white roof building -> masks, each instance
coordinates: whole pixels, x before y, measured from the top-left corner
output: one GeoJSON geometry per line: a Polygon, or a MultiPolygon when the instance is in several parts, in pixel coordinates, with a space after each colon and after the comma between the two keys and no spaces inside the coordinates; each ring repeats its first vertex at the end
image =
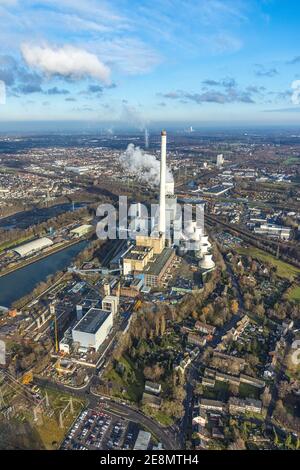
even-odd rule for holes
{"type": "Polygon", "coordinates": [[[93,228],[93,226],[88,224],[85,224],[80,226],[76,228],[75,228],[70,231],[71,234],[77,237],[81,237],[85,235],[90,232],[93,228]]]}
{"type": "Polygon", "coordinates": [[[112,313],[99,309],[95,308],[91,308],[79,321],[72,330],[72,335],[73,341],[79,344],[82,349],[88,349],[92,348],[97,351],[101,345],[105,340],[110,332],[113,326],[113,317],[112,313]]]}
{"type": "Polygon", "coordinates": [[[44,237],[37,239],[23,245],[21,245],[13,249],[13,251],[17,253],[20,257],[24,257],[38,252],[44,249],[53,245],[53,241],[51,239],[44,237]]]}
{"type": "Polygon", "coordinates": [[[133,450],[147,450],[149,446],[151,439],[151,434],[148,432],[140,430],[138,436],[133,450]]]}

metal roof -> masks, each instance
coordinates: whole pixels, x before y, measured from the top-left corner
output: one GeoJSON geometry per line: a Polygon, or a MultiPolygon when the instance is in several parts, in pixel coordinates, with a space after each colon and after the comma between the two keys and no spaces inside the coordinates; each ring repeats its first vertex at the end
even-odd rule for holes
{"type": "Polygon", "coordinates": [[[91,308],[77,324],[74,328],[74,331],[78,331],[91,334],[95,334],[99,329],[105,321],[111,314],[111,312],[108,312],[101,309],[91,308]]]}
{"type": "Polygon", "coordinates": [[[157,255],[147,266],[144,272],[148,275],[154,275],[159,276],[164,267],[170,258],[170,257],[174,255],[175,251],[171,248],[164,248],[164,249],[161,254],[157,255]]]}
{"type": "Polygon", "coordinates": [[[41,250],[52,245],[53,245],[53,241],[48,238],[44,237],[32,241],[23,245],[21,245],[13,249],[13,251],[20,255],[22,257],[41,250]]]}

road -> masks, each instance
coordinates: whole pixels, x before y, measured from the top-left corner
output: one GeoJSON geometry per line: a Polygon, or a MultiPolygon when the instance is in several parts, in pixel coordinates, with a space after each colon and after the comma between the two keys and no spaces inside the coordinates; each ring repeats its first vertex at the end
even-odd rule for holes
{"type": "Polygon", "coordinates": [[[164,428],[155,421],[149,417],[143,414],[140,410],[133,408],[128,405],[124,403],[119,403],[105,397],[100,397],[92,392],[91,391],[90,403],[96,405],[99,401],[99,397],[101,400],[101,402],[105,404],[105,408],[107,411],[119,413],[124,417],[129,420],[138,423],[142,426],[146,428],[161,442],[166,450],[175,450],[180,448],[179,444],[176,440],[176,436],[173,434],[171,429],[164,428]]]}
{"type": "Polygon", "coordinates": [[[87,402],[88,406],[92,408],[96,407],[99,403],[103,404],[108,412],[117,413],[129,420],[138,423],[149,430],[162,444],[165,450],[175,450],[181,448],[181,444],[177,438],[175,430],[172,428],[164,428],[151,418],[147,416],[138,409],[123,402],[122,403],[102,395],[96,394],[93,390],[93,386],[97,383],[100,363],[104,357],[110,358],[111,354],[116,342],[115,333],[98,360],[94,373],[86,384],[80,388],[72,387],[59,383],[54,382],[48,379],[35,377],[34,381],[38,386],[51,388],[64,393],[71,393],[87,402]]]}
{"type": "MultiPolygon", "coordinates": [[[[285,380],[285,371],[286,367],[282,360],[280,367],[280,368],[276,373],[276,368],[275,371],[275,377],[271,388],[270,391],[272,397],[267,411],[267,420],[269,424],[273,423],[271,421],[272,415],[275,409],[276,403],[279,397],[278,392],[278,387],[280,382],[285,380]]],[[[290,333],[288,333],[285,338],[286,342],[285,349],[283,353],[283,357],[285,357],[292,343],[293,339],[293,335],[290,333]]]]}
{"type": "MultiPolygon", "coordinates": [[[[198,379],[198,371],[202,364],[201,361],[202,354],[192,363],[188,370],[186,381],[186,398],[184,402],[185,414],[179,426],[179,433],[181,444],[183,447],[187,436],[189,427],[192,421],[192,412],[194,404],[194,391],[193,382],[198,379]]],[[[236,326],[237,322],[240,320],[244,313],[244,303],[242,294],[236,277],[230,265],[229,265],[224,258],[228,273],[231,278],[232,285],[239,303],[239,310],[237,314],[232,316],[230,320],[221,328],[218,328],[217,332],[213,337],[212,341],[208,342],[202,350],[203,353],[207,347],[211,347],[215,349],[221,341],[223,336],[232,328],[236,326]]]]}
{"type": "Polygon", "coordinates": [[[140,410],[129,405],[124,402],[120,403],[112,399],[102,395],[96,394],[93,390],[93,383],[96,379],[94,375],[89,383],[79,389],[69,387],[62,384],[58,384],[46,379],[35,378],[35,383],[40,386],[51,388],[55,390],[60,390],[65,393],[71,393],[77,396],[77,397],[85,400],[90,408],[94,408],[100,403],[104,405],[107,412],[118,414],[129,420],[137,423],[149,430],[162,444],[165,450],[173,450],[180,449],[181,445],[176,436],[172,428],[164,428],[151,418],[142,413],[140,410]]]}

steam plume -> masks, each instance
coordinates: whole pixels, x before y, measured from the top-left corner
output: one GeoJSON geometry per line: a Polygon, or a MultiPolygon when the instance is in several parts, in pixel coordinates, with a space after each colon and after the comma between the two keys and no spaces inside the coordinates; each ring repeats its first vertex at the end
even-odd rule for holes
{"type": "MultiPolygon", "coordinates": [[[[124,170],[130,174],[134,175],[139,181],[147,183],[153,186],[159,185],[160,179],[160,163],[155,156],[145,152],[141,149],[139,147],[135,147],[134,144],[129,144],[126,151],[122,154],[120,158],[120,162],[124,170]]],[[[167,167],[166,182],[173,182],[173,176],[170,170],[167,167]]]]}

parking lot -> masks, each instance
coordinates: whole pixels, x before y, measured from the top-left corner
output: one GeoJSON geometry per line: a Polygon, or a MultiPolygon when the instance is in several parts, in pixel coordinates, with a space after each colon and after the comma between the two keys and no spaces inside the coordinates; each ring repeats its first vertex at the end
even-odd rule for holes
{"type": "Polygon", "coordinates": [[[89,409],[82,412],[68,433],[61,447],[62,450],[126,450],[133,449],[140,428],[137,424],[102,410],[101,407],[95,410],[89,409]]]}

